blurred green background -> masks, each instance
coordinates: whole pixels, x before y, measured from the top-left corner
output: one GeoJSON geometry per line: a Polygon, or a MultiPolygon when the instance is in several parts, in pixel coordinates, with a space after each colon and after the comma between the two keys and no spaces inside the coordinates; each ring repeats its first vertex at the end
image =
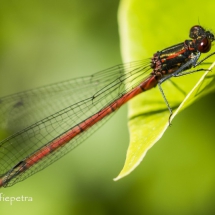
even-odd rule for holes
{"type": "MultiPolygon", "coordinates": [[[[117,214],[215,214],[214,202],[215,198],[215,164],[214,101],[215,95],[211,94],[197,102],[174,119],[173,126],[169,128],[163,137],[148,153],[141,164],[132,174],[117,182],[113,182],[113,178],[117,176],[123,165],[129,140],[127,128],[127,111],[125,106],[120,110],[98,131],[75,150],[43,171],[22,182],[10,188],[0,190],[5,197],[31,196],[34,202],[14,202],[12,206],[7,202],[0,201],[0,214],[45,214],[96,214],[100,215],[117,214]]],[[[121,62],[117,21],[117,14],[119,1],[109,1],[97,0],[85,1],[81,0],[61,1],[8,1],[1,1],[0,18],[0,96],[71,78],[90,74],[109,67],[121,62]]],[[[171,17],[177,16],[178,21],[181,15],[187,26],[191,16],[194,17],[195,23],[190,21],[190,25],[197,24],[199,17],[201,25],[215,29],[211,12],[205,11],[201,1],[193,1],[196,10],[186,6],[186,1],[174,2],[174,12],[165,4],[156,5],[159,1],[146,2],[147,7],[142,8],[143,13],[147,13],[154,29],[163,29],[156,21],[162,18],[170,25],[169,20],[164,18],[167,13],[171,17]],[[160,14],[152,13],[155,7],[160,6],[160,14]],[[201,19],[207,15],[209,24],[201,19]]],[[[166,46],[170,41],[163,42],[166,35],[162,32],[155,44],[160,43],[159,48],[153,48],[154,52],[166,46]]],[[[179,33],[176,39],[175,43],[185,39],[184,29],[179,28],[179,33]]],[[[213,9],[215,4],[210,2],[209,7],[213,9]]],[[[164,33],[171,34],[171,30],[164,33]]]]}

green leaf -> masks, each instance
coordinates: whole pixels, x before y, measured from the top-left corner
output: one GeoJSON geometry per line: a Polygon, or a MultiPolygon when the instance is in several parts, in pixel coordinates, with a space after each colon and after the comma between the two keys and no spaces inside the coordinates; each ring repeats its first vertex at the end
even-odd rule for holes
{"type": "MultiPolygon", "coordinates": [[[[189,23],[186,16],[175,16],[181,14],[184,3],[180,1],[170,5],[168,0],[163,0],[162,3],[154,0],[150,1],[134,0],[123,0],[120,5],[119,16],[120,35],[123,60],[126,62],[143,59],[153,55],[156,51],[183,41],[189,38],[189,29],[194,25],[198,24],[196,18],[189,17],[189,23]]],[[[162,136],[165,131],[169,126],[169,116],[170,114],[158,88],[155,88],[147,92],[145,92],[133,99],[129,104],[129,120],[130,142],[124,166],[121,172],[114,180],[117,180],[127,175],[137,167],[144,157],[146,153],[162,136]]],[[[173,110],[173,114],[170,121],[181,111],[190,105],[195,101],[210,92],[215,91],[215,71],[206,71],[208,72],[199,72],[184,76],[174,78],[170,81],[165,82],[162,86],[169,103],[173,110]]],[[[199,17],[201,21],[205,20],[205,23],[213,25],[211,19],[207,17],[208,13],[214,14],[209,6],[209,1],[206,7],[207,14],[201,17],[199,17]]],[[[201,2],[197,0],[194,5],[190,2],[186,2],[186,8],[192,8],[192,11],[200,11],[201,2]]],[[[204,68],[211,70],[215,64],[210,63],[209,65],[204,65],[204,68]]],[[[214,57],[210,57],[210,62],[214,61],[214,57]]]]}

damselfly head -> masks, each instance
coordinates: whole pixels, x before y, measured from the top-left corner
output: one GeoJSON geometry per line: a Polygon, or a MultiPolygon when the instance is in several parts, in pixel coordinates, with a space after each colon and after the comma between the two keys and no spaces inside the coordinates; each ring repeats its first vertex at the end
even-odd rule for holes
{"type": "Polygon", "coordinates": [[[194,39],[194,44],[195,42],[196,48],[197,50],[202,53],[206,53],[210,51],[211,47],[211,44],[214,40],[215,39],[213,34],[209,31],[207,31],[202,27],[198,25],[194,25],[190,30],[190,35],[189,33],[190,38],[194,39]]]}

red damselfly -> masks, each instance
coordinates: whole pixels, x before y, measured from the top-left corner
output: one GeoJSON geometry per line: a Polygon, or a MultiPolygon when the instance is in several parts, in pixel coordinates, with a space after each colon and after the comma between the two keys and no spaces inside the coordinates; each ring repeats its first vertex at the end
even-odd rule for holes
{"type": "Polygon", "coordinates": [[[0,142],[0,187],[7,187],[23,180],[48,166],[73,149],[97,129],[103,123],[107,120],[110,115],[128,101],[137,95],[154,87],[158,86],[171,115],[172,115],[172,110],[165,96],[161,86],[163,82],[172,78],[203,70],[205,69],[194,69],[211,56],[215,54],[214,52],[208,55],[203,59],[199,60],[201,54],[209,52],[214,40],[214,35],[197,24],[190,29],[190,37],[191,39],[157,52],[151,59],[144,60],[118,65],[86,77],[71,80],[27,91],[4,97],[0,99],[0,123],[14,133],[0,142]]]}

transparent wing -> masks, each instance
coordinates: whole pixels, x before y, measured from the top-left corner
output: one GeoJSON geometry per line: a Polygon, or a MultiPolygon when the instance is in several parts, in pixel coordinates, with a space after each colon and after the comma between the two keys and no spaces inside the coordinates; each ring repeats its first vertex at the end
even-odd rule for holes
{"type": "Polygon", "coordinates": [[[1,126],[13,133],[12,135],[0,142],[0,175],[4,180],[4,186],[11,186],[16,183],[43,169],[73,149],[97,129],[102,124],[109,118],[107,117],[86,131],[79,134],[69,142],[51,153],[25,171],[21,172],[17,171],[15,175],[12,179],[7,181],[7,178],[20,162],[31,156],[34,153],[54,140],[61,135],[70,130],[102,109],[121,97],[139,84],[141,80],[145,79],[149,75],[150,65],[149,60],[145,60],[119,65],[103,71],[94,74],[90,76],[71,80],[19,93],[9,96],[0,99],[0,118],[1,126]]]}

